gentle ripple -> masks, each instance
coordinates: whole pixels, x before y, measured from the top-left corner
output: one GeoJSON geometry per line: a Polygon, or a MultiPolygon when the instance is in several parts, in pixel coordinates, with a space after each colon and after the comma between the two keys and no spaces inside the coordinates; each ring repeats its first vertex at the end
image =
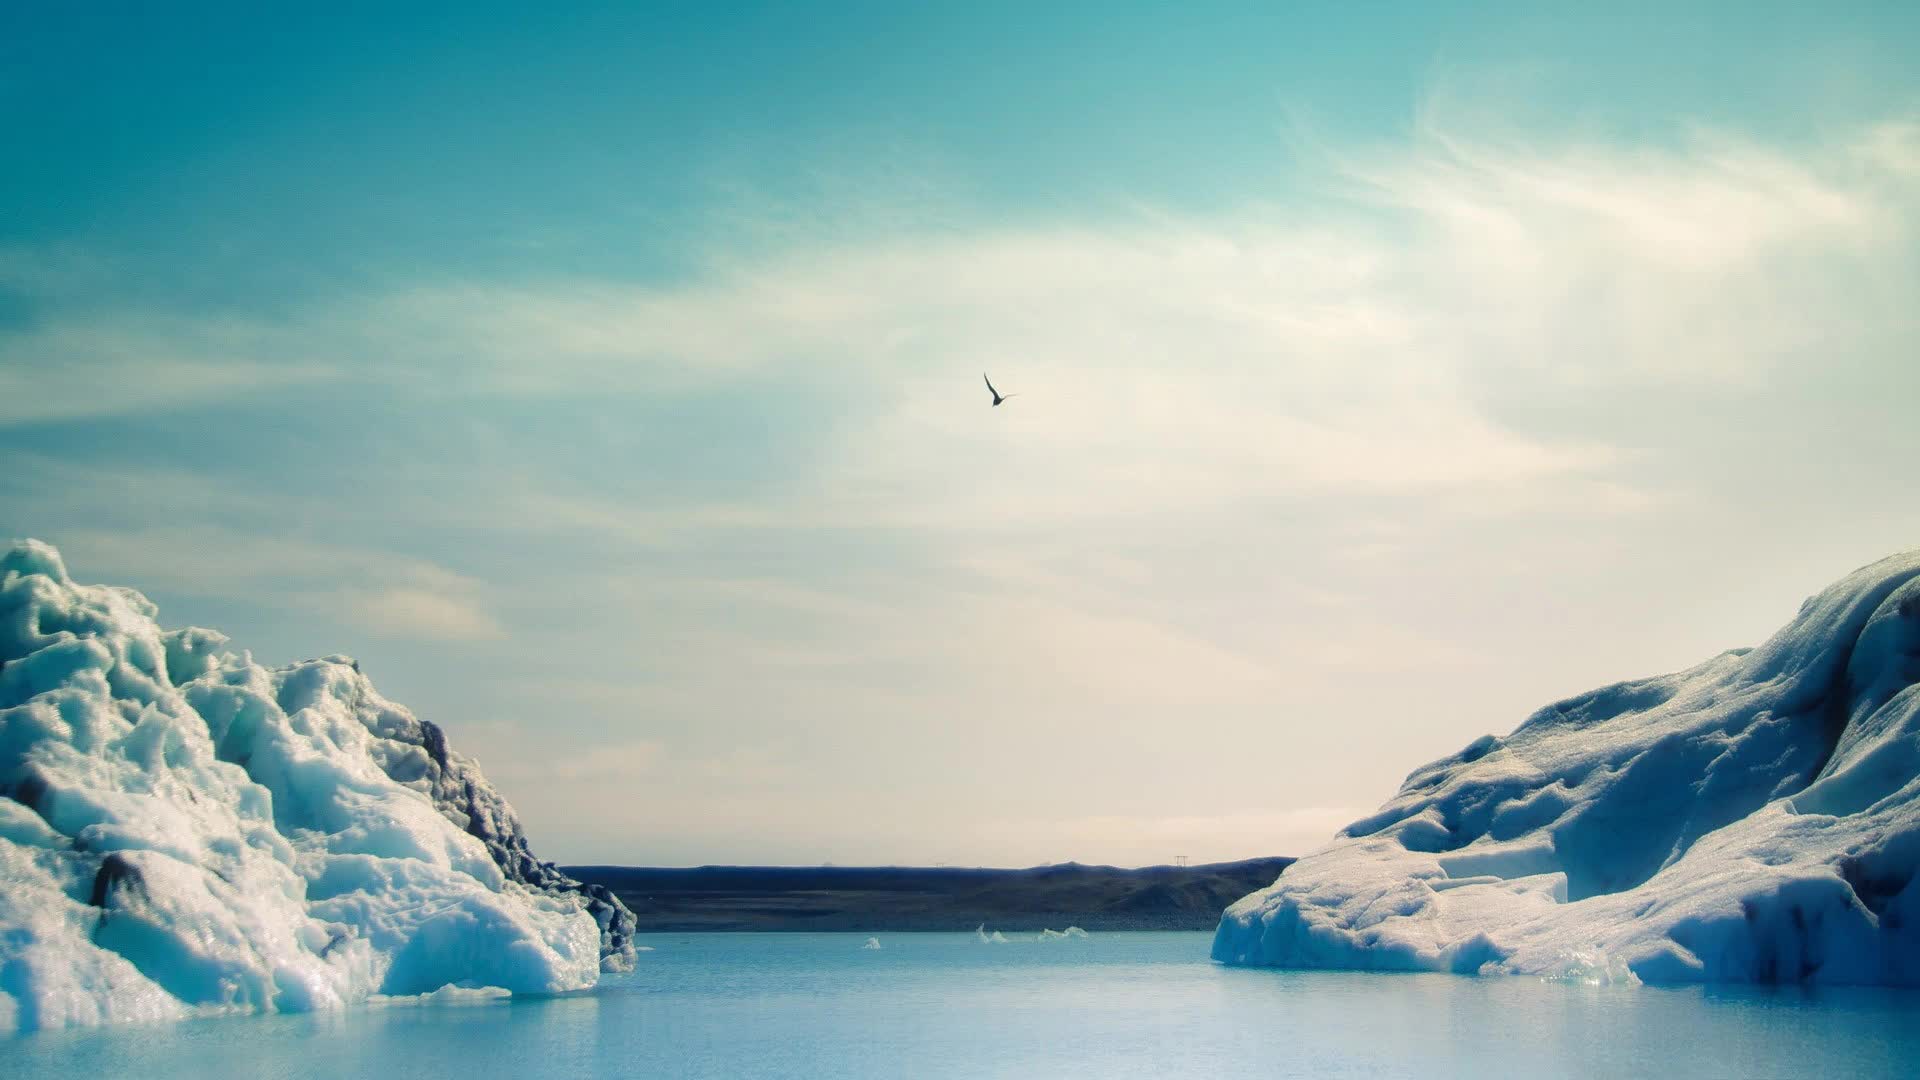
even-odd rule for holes
{"type": "Polygon", "coordinates": [[[44,1033],[0,1042],[0,1077],[77,1076],[321,1078],[376,1076],[461,1080],[485,1077],[1214,1077],[1759,1077],[1912,1075],[1920,1054],[1920,991],[1592,987],[1526,979],[1238,970],[1206,961],[1208,934],[1098,934],[1086,940],[982,944],[971,934],[881,934],[882,950],[861,949],[868,934],[652,935],[639,971],[578,996],[465,1004],[387,1005],[343,1013],[195,1021],[167,1027],[44,1033]]]}

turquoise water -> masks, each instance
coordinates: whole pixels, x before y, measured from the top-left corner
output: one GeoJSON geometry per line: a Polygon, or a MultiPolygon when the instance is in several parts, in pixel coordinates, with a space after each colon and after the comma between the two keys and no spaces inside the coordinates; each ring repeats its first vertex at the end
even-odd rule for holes
{"type": "Polygon", "coordinates": [[[558,998],[457,1004],[391,1004],[339,1014],[205,1020],[158,1028],[46,1033],[0,1042],[0,1077],[135,1076],[148,1078],[521,1077],[1263,1077],[1292,1076],[1755,1077],[1911,1075],[1920,1055],[1920,992],[1877,990],[1653,989],[1574,986],[1511,978],[1280,972],[1227,969],[1207,961],[1208,934],[1097,934],[1086,940],[982,944],[971,934],[882,934],[880,951],[861,949],[867,935],[827,934],[652,935],[638,972],[609,979],[593,993],[558,998]]]}

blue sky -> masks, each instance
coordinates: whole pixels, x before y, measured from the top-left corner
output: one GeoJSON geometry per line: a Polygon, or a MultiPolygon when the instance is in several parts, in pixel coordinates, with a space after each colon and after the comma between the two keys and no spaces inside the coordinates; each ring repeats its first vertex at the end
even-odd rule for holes
{"type": "Polygon", "coordinates": [[[352,651],[389,695],[442,724],[502,782],[550,856],[627,862],[1137,862],[1299,852],[1386,797],[1408,769],[1570,692],[1756,642],[1824,582],[1920,538],[1911,485],[1920,195],[1920,16],[1908,5],[1655,5],[1081,5],[580,8],[549,16],[456,10],[14,8],[0,14],[0,105],[11,118],[0,202],[0,531],[56,542],[80,577],[142,587],[172,622],[217,626],[268,662],[352,651]],[[979,371],[1022,398],[988,411],[979,371]]]}

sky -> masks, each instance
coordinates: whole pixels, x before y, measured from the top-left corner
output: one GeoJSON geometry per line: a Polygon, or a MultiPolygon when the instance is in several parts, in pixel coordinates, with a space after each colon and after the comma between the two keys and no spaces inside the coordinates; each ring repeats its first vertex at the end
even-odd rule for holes
{"type": "Polygon", "coordinates": [[[544,858],[605,863],[1153,863],[1305,853],[1388,798],[1410,770],[1572,693],[1758,643],[1843,573],[1919,542],[1920,7],[1902,4],[963,4],[573,6],[543,14],[482,6],[5,5],[0,33],[0,534],[54,542],[78,578],[141,588],[169,624],[215,626],[267,664],[349,652],[386,695],[436,723],[507,792],[544,858]],[[982,372],[1016,399],[990,409],[982,372]]]}

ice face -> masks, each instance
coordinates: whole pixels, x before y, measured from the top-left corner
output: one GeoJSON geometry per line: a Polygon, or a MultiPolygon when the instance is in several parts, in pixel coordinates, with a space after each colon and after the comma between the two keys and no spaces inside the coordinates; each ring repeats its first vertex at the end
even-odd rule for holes
{"type": "Polygon", "coordinates": [[[1920,983],[1920,628],[1920,551],[1865,567],[1809,601],[1791,623],[1758,649],[1730,652],[1682,673],[1610,686],[1542,709],[1506,738],[1483,737],[1453,756],[1415,770],[1393,800],[1284,872],[1274,885],[1232,904],[1217,931],[1212,955],[1225,963],[1272,966],[1522,973],[1589,980],[1920,983]]]}
{"type": "Polygon", "coordinates": [[[53,548],[27,540],[0,556],[0,1031],[174,1018],[192,1014],[335,1008],[380,995],[418,995],[452,985],[544,993],[590,986],[601,968],[632,964],[632,916],[611,896],[579,885],[533,857],[511,808],[471,762],[450,750],[440,730],[381,697],[349,658],[333,657],[268,671],[206,629],[162,631],[154,605],[132,590],[74,584],[53,548]]]}

